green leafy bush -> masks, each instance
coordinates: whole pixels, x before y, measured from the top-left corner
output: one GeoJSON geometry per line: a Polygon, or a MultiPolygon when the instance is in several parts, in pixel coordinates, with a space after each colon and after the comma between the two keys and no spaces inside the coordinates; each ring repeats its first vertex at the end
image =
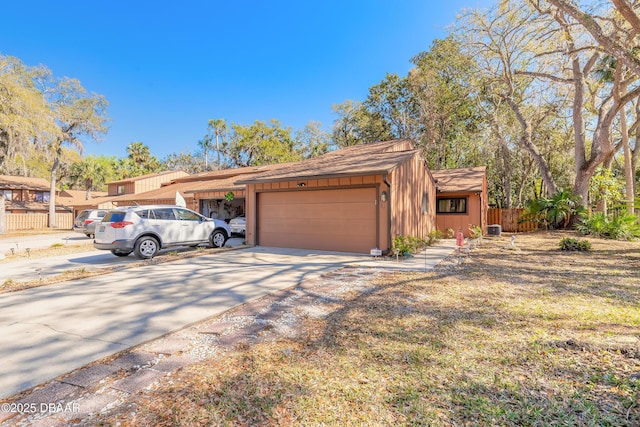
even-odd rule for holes
{"type": "Polygon", "coordinates": [[[430,245],[437,241],[441,240],[444,236],[443,232],[437,229],[432,231],[428,234],[428,242],[426,242],[430,245]]]}
{"type": "Polygon", "coordinates": [[[640,224],[637,216],[632,214],[624,213],[616,215],[606,215],[601,212],[596,212],[581,219],[580,223],[576,225],[576,229],[583,235],[590,235],[603,238],[631,240],[635,238],[640,238],[640,224]]]}
{"type": "Polygon", "coordinates": [[[566,237],[568,238],[562,238],[559,245],[561,250],[568,251],[590,251],[591,245],[589,241],[566,237]]]}
{"type": "Polygon", "coordinates": [[[476,225],[470,225],[469,229],[469,233],[471,238],[481,238],[483,234],[482,228],[480,226],[476,225]]]}
{"type": "Polygon", "coordinates": [[[579,198],[569,191],[559,190],[550,198],[543,197],[529,201],[526,206],[524,211],[518,222],[536,222],[542,227],[549,229],[565,228],[570,224],[572,216],[586,212],[578,202],[579,198]]]}
{"type": "Polygon", "coordinates": [[[404,256],[412,256],[413,253],[427,245],[427,241],[418,237],[396,236],[393,241],[393,251],[399,255],[404,256]]]}

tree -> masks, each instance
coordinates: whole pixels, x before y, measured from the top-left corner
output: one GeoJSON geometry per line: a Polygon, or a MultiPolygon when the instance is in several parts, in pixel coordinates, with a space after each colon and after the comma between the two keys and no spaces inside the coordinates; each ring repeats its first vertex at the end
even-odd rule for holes
{"type": "Polygon", "coordinates": [[[172,153],[166,156],[161,162],[161,168],[165,170],[181,170],[190,174],[194,174],[206,171],[208,170],[199,155],[192,154],[190,151],[178,153],[172,153]]]}
{"type": "MultiPolygon", "coordinates": [[[[612,144],[614,121],[627,104],[634,101],[640,94],[638,83],[640,63],[636,56],[637,48],[633,42],[637,35],[632,18],[622,19],[611,10],[606,8],[597,8],[591,13],[584,12],[574,3],[561,0],[548,0],[550,1],[528,0],[537,12],[549,17],[550,28],[555,23],[557,29],[554,33],[559,40],[556,49],[548,51],[548,56],[555,58],[558,62],[567,64],[566,70],[556,74],[539,72],[538,76],[560,83],[571,84],[573,91],[573,106],[572,113],[575,143],[575,172],[574,193],[579,195],[582,203],[587,204],[590,179],[594,176],[596,169],[614,155],[617,147],[612,144]],[[616,66],[609,79],[603,79],[597,68],[603,53],[615,59],[616,66]],[[588,139],[587,122],[593,130],[588,139]],[[587,37],[581,29],[586,30],[593,38],[587,37]],[[624,70],[631,70],[631,74],[624,70]]],[[[503,5],[510,3],[504,0],[503,5]]]]}
{"type": "Polygon", "coordinates": [[[161,167],[160,161],[156,157],[152,155],[148,146],[141,142],[137,141],[129,144],[127,148],[128,157],[120,159],[118,167],[123,178],[128,178],[156,172],[160,171],[161,167]]]}
{"type": "Polygon", "coordinates": [[[417,109],[416,100],[408,79],[397,75],[388,73],[380,83],[371,87],[367,98],[364,102],[364,105],[373,119],[382,125],[381,127],[383,131],[377,140],[381,139],[386,140],[392,139],[411,138],[415,139],[417,135],[417,109]]]}
{"type": "Polygon", "coordinates": [[[454,167],[476,166],[487,162],[483,152],[486,140],[481,137],[482,122],[477,97],[478,92],[477,65],[473,58],[463,52],[461,43],[452,36],[439,40],[434,40],[429,50],[420,53],[410,60],[416,65],[408,74],[408,84],[412,94],[410,98],[413,120],[411,136],[422,150],[431,168],[438,169],[454,167]]]}
{"type": "MultiPolygon", "coordinates": [[[[640,19],[634,11],[640,3],[636,0],[611,0],[616,10],[622,18],[622,22],[611,18],[611,13],[605,12],[607,16],[601,16],[583,11],[574,1],[560,0],[546,0],[562,13],[568,15],[585,28],[599,45],[609,54],[615,57],[623,63],[638,76],[640,76],[640,60],[637,55],[637,45],[631,42],[640,34],[640,19]]],[[[540,9],[542,1],[538,0],[529,0],[540,9]]],[[[562,20],[568,20],[563,16],[562,20]]]]}
{"type": "Polygon", "coordinates": [[[56,228],[55,194],[61,157],[65,145],[73,147],[79,151],[83,149],[81,137],[86,137],[96,140],[107,131],[106,123],[108,119],[106,109],[108,103],[103,96],[93,93],[88,93],[79,80],[70,78],[54,79],[50,72],[41,75],[38,80],[42,91],[59,129],[57,135],[48,135],[47,142],[47,147],[53,154],[53,163],[51,169],[50,180],[51,186],[50,191],[49,214],[50,228],[56,228]]]}
{"type": "Polygon", "coordinates": [[[556,193],[558,188],[550,162],[554,150],[547,144],[549,140],[544,130],[554,128],[553,122],[557,120],[565,105],[568,91],[555,87],[551,82],[536,79],[536,75],[542,71],[545,65],[543,53],[547,43],[542,43],[540,39],[548,24],[534,11],[529,10],[521,4],[512,3],[510,8],[502,10],[494,9],[486,13],[474,12],[467,15],[459,32],[470,55],[476,58],[480,70],[483,75],[484,95],[490,100],[490,104],[508,106],[520,128],[519,142],[534,161],[543,181],[546,195],[550,196],[556,193]]]}
{"type": "Polygon", "coordinates": [[[302,152],[301,154],[303,158],[310,158],[324,154],[330,151],[332,144],[331,139],[331,135],[321,129],[321,123],[319,122],[311,121],[306,125],[304,129],[296,131],[295,138],[302,147],[302,152]]]}
{"type": "MultiPolygon", "coordinates": [[[[224,119],[212,119],[208,121],[209,134],[213,133],[215,137],[215,149],[217,153],[217,169],[221,169],[221,161],[220,140],[224,138],[228,131],[228,125],[224,119]]],[[[205,155],[206,157],[206,150],[205,155]]]]}
{"type": "Polygon", "coordinates": [[[360,144],[364,144],[376,141],[384,140],[393,138],[386,124],[378,117],[374,117],[363,103],[357,101],[347,100],[343,104],[333,105],[333,111],[339,116],[334,122],[332,136],[333,142],[337,147],[342,148],[360,144]]]}
{"type": "Polygon", "coordinates": [[[45,139],[58,137],[60,131],[43,93],[36,85],[36,80],[49,72],[43,67],[27,67],[18,58],[0,55],[0,172],[7,173],[6,160],[28,151],[31,146],[44,143],[45,139]]]}
{"type": "Polygon", "coordinates": [[[249,126],[234,124],[230,125],[232,130],[226,141],[221,144],[220,149],[221,154],[225,159],[226,167],[242,167],[262,165],[302,160],[302,150],[299,143],[291,137],[291,128],[283,128],[280,122],[273,119],[268,124],[262,121],[257,121],[249,126]]]}
{"type": "Polygon", "coordinates": [[[73,164],[72,169],[72,178],[74,182],[81,182],[86,192],[86,200],[91,199],[91,191],[96,190],[101,190],[106,182],[108,171],[104,163],[94,156],[88,156],[81,161],[73,164]]]}

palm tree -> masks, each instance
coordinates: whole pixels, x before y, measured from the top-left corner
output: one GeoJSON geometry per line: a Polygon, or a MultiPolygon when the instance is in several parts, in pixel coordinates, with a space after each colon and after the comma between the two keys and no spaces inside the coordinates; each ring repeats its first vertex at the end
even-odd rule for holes
{"type": "Polygon", "coordinates": [[[141,142],[137,141],[129,144],[127,148],[128,158],[133,164],[134,174],[141,174],[157,172],[160,168],[160,163],[156,157],[151,154],[148,146],[141,142]]]}
{"type": "Polygon", "coordinates": [[[199,147],[203,150],[205,163],[205,170],[209,170],[208,163],[208,152],[213,148],[212,143],[211,135],[207,134],[202,140],[198,141],[198,143],[199,147]]]}
{"type": "Polygon", "coordinates": [[[76,182],[82,183],[86,192],[86,198],[87,200],[91,199],[91,191],[99,189],[105,184],[107,171],[104,165],[93,156],[89,156],[78,163],[73,164],[72,169],[72,179],[76,182]]]}
{"type": "Polygon", "coordinates": [[[224,136],[228,130],[227,122],[223,119],[210,119],[208,125],[210,131],[213,131],[216,140],[217,162],[217,168],[221,170],[221,159],[220,154],[219,139],[224,137],[224,136]]]}

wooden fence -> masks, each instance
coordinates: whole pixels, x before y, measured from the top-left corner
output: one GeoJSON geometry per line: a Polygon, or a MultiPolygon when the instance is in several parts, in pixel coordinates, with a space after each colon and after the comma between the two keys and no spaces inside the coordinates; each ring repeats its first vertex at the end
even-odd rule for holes
{"type": "Polygon", "coordinates": [[[488,220],[487,224],[489,225],[500,224],[502,232],[521,232],[534,231],[538,229],[537,223],[531,222],[527,222],[519,223],[518,221],[524,210],[520,208],[501,209],[497,208],[490,208],[488,211],[488,220]]]}
{"type": "MultiPolygon", "coordinates": [[[[49,213],[35,213],[31,214],[23,213],[6,213],[6,227],[7,231],[30,230],[45,229],[49,227],[49,213]]],[[[73,224],[74,220],[73,213],[56,213],[56,228],[69,230],[73,228],[73,224]]]]}

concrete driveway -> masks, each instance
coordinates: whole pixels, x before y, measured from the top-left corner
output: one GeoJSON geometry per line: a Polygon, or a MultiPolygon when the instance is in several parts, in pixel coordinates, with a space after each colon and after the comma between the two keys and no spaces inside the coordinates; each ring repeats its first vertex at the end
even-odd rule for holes
{"type": "MultiPolygon", "coordinates": [[[[91,271],[107,267],[119,266],[142,261],[132,254],[126,257],[117,257],[107,251],[88,248],[87,252],[83,252],[42,258],[28,258],[24,253],[21,259],[0,264],[0,283],[9,280],[20,282],[27,282],[61,274],[70,270],[82,270],[91,271]]],[[[231,238],[225,243],[225,248],[230,248],[243,246],[244,239],[239,238],[231,238]]],[[[160,254],[181,249],[189,249],[184,247],[163,249],[160,254]]]]}
{"type": "Polygon", "coordinates": [[[221,313],[237,305],[281,289],[292,287],[304,280],[315,277],[349,263],[367,261],[368,257],[364,255],[258,247],[202,256],[174,262],[129,269],[112,274],[25,290],[0,296],[0,358],[3,362],[0,368],[0,398],[6,397],[46,381],[96,360],[221,313]]]}

